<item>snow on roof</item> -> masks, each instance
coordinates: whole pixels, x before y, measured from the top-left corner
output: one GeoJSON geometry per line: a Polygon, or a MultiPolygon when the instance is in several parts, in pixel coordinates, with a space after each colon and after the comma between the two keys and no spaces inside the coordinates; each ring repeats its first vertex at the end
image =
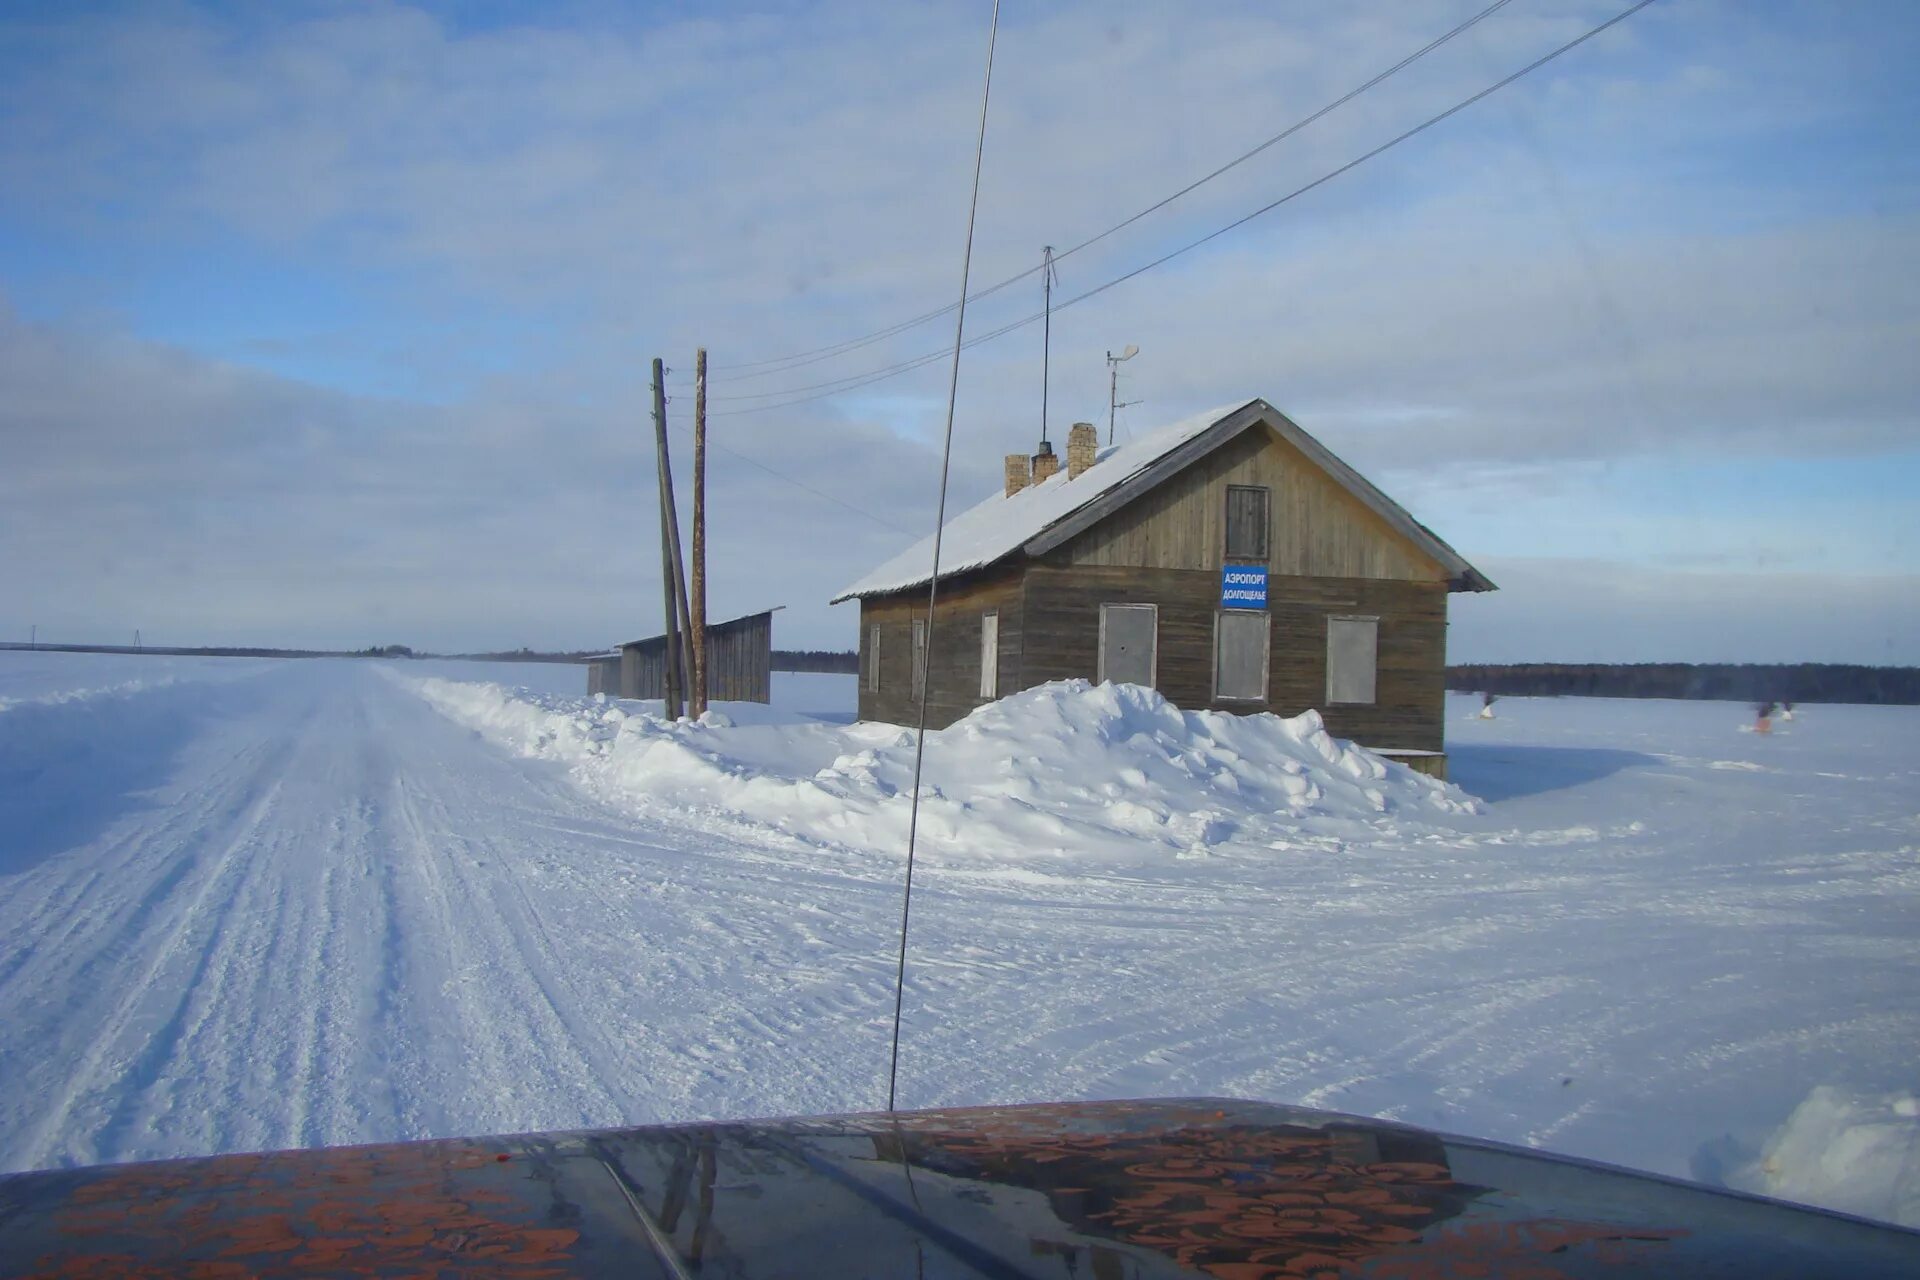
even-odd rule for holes
{"type": "MultiPolygon", "coordinates": [[[[1093,466],[1071,480],[1064,467],[1052,477],[1007,498],[1001,490],[948,522],[945,527],[940,556],[940,575],[944,577],[989,565],[1014,552],[1053,525],[1147,469],[1175,449],[1256,400],[1242,400],[1178,421],[1125,444],[1100,448],[1093,466]]],[[[832,602],[904,589],[927,582],[932,576],[934,536],[929,535],[835,595],[832,602]]]]}

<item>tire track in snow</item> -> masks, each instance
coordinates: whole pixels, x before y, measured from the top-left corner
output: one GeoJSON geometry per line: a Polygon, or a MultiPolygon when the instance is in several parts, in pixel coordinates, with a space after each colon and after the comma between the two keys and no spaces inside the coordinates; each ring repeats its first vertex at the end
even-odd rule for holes
{"type": "Polygon", "coordinates": [[[64,986],[69,978],[57,972],[81,959],[108,958],[110,952],[138,943],[151,913],[162,904],[194,864],[177,854],[194,846],[194,838],[225,805],[244,806],[228,798],[256,784],[265,759],[276,747],[270,740],[245,743],[195,790],[163,795],[156,826],[129,819],[116,824],[103,839],[105,847],[86,859],[57,858],[24,874],[5,905],[21,911],[0,910],[0,928],[13,943],[13,952],[0,963],[0,1003],[10,999],[16,989],[64,986]],[[136,896],[128,897],[129,882],[145,883],[136,896]]]}
{"type": "MultiPolygon", "coordinates": [[[[631,1117],[643,1105],[626,1087],[621,1065],[594,1015],[586,1013],[556,954],[552,935],[531,903],[513,865],[521,859],[514,837],[454,809],[497,811],[533,789],[516,763],[491,752],[397,688],[381,681],[373,699],[376,740],[408,742],[413,749],[393,761],[393,774],[383,807],[384,829],[402,871],[394,883],[403,902],[411,895],[431,927],[407,930],[400,941],[410,1002],[428,986],[444,994],[448,1007],[439,1034],[456,1036],[461,1048],[463,1081],[436,1080],[444,1074],[422,1062],[421,1084],[441,1100],[455,1098],[466,1128],[528,1128],[528,1099],[540,1100],[540,1123],[554,1128],[612,1124],[631,1117]],[[478,786],[472,776],[473,754],[485,765],[478,786]],[[457,743],[459,768],[447,767],[457,743]]],[[[422,1098],[421,1111],[443,1109],[422,1098]]]]}
{"type": "MultiPolygon", "coordinates": [[[[261,854],[271,847],[275,835],[267,826],[275,811],[279,792],[271,791],[244,839],[234,845],[229,868],[188,906],[170,966],[157,973],[150,985],[151,1018],[166,1010],[158,1026],[146,1032],[138,1050],[121,1064],[111,1090],[120,1097],[92,1138],[95,1149],[125,1158],[156,1153],[150,1142],[164,1118],[198,1112],[200,1133],[220,1145],[258,1145],[258,1137],[227,1132],[215,1117],[188,1101],[194,1093],[206,1093],[204,1073],[185,1076],[170,1068],[180,1061],[198,1061],[194,1051],[209,1025],[218,1025],[226,1010],[243,1010],[256,1023],[263,1003],[235,992],[250,971],[249,960],[258,961],[258,930],[225,904],[248,901],[271,873],[261,854]],[[246,952],[236,964],[235,951],[246,952]],[[254,856],[237,856],[245,848],[254,856]]],[[[204,1063],[204,1071],[219,1072],[218,1058],[204,1063]]]]}
{"type": "Polygon", "coordinates": [[[116,900],[105,884],[100,915],[129,935],[93,952],[77,951],[79,969],[56,982],[69,991],[122,990],[143,1012],[131,1020],[73,1010],[50,1032],[107,1019],[93,1056],[112,1048],[112,1061],[93,1080],[104,1100],[97,1106],[81,1105],[87,1056],[79,1053],[66,1119],[46,1117],[75,1134],[62,1159],[124,1159],[284,1145],[299,1133],[279,1123],[276,1108],[300,1109],[311,1086],[286,1060],[296,1038],[290,1029],[314,1004],[288,991],[286,974],[308,972],[315,966],[287,960],[309,925],[311,900],[300,875],[323,863],[325,850],[309,840],[314,810],[308,776],[325,759],[330,708],[322,692],[302,682],[261,681],[254,688],[265,697],[245,715],[208,724],[216,731],[181,755],[181,769],[162,791],[176,799],[160,822],[127,838],[105,837],[109,853],[133,849],[128,866],[164,868],[157,882],[116,900]],[[150,950],[155,960],[148,973],[128,972],[128,946],[140,954],[144,915],[171,922],[173,932],[150,950]],[[182,881],[181,867],[206,862],[204,850],[227,840],[218,864],[190,897],[174,891],[182,881]]]}
{"type": "MultiPolygon", "coordinates": [[[[151,1067],[151,1061],[122,1063],[113,1060],[121,1040],[128,1035],[136,1016],[158,995],[159,978],[175,963],[177,953],[192,931],[202,926],[202,911],[233,870],[236,857],[256,837],[278,794],[279,782],[273,779],[244,809],[231,836],[224,837],[210,867],[168,925],[104,1019],[90,1045],[39,1121],[30,1127],[9,1162],[22,1167],[36,1167],[47,1162],[62,1131],[69,1127],[73,1113],[106,1089],[120,1077],[130,1075],[134,1065],[151,1067]]],[[[156,911],[183,875],[166,877],[146,905],[156,911]]]]}
{"type": "Polygon", "coordinates": [[[290,747],[280,763],[273,822],[248,853],[246,873],[216,908],[197,969],[182,985],[179,1019],[145,1049],[152,1082],[129,1090],[121,1112],[98,1136],[99,1148],[120,1158],[171,1153],[184,1147],[244,1149],[347,1140],[357,1130],[340,1122],[341,1111],[365,1115],[342,1101],[353,1073],[333,1063],[329,1045],[340,1007],[355,1000],[363,968],[347,939],[360,912],[341,897],[348,832],[356,807],[329,814],[336,783],[353,782],[354,752],[341,747],[359,735],[357,720],[340,721],[353,707],[310,696],[280,703],[280,722],[290,747]]]}

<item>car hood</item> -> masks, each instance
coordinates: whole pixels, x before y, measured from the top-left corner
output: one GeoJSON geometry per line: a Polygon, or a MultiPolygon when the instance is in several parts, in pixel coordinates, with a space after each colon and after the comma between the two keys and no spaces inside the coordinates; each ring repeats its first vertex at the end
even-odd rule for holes
{"type": "Polygon", "coordinates": [[[49,1276],[851,1276],[1056,1277],[1073,1280],[1196,1275],[1238,1280],[1290,1277],[1913,1275],[1920,1266],[1920,1233],[1398,1124],[1270,1104],[1200,1099],[989,1107],[394,1144],[52,1171],[0,1177],[0,1277],[49,1276]]]}

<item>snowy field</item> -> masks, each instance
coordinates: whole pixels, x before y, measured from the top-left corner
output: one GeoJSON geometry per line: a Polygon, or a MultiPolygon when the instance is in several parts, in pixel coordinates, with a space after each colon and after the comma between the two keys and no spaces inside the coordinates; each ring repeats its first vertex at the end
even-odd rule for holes
{"type": "MultiPolygon", "coordinates": [[[[1225,1093],[1382,1116],[1920,1222],[1920,709],[1812,706],[1765,738],[1733,704],[1506,699],[1482,722],[1474,700],[1449,700],[1452,790],[1328,739],[1312,722],[1185,715],[1138,691],[1057,687],[1022,694],[930,739],[902,1068],[905,1105],[1225,1093]]],[[[852,677],[776,675],[776,708],[725,706],[709,726],[666,726],[639,704],[588,703],[580,667],[427,662],[222,660],[0,652],[0,1169],[452,1134],[874,1108],[882,1103],[911,741],[896,729],[852,723],[852,677]]]]}

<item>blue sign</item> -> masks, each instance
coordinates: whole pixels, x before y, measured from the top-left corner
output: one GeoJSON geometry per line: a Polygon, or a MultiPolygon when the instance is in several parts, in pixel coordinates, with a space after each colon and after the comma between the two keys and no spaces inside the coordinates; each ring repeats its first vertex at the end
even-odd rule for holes
{"type": "Polygon", "coordinates": [[[1221,608],[1266,609],[1268,601],[1268,571],[1266,566],[1227,565],[1222,568],[1221,591],[1221,608]]]}

